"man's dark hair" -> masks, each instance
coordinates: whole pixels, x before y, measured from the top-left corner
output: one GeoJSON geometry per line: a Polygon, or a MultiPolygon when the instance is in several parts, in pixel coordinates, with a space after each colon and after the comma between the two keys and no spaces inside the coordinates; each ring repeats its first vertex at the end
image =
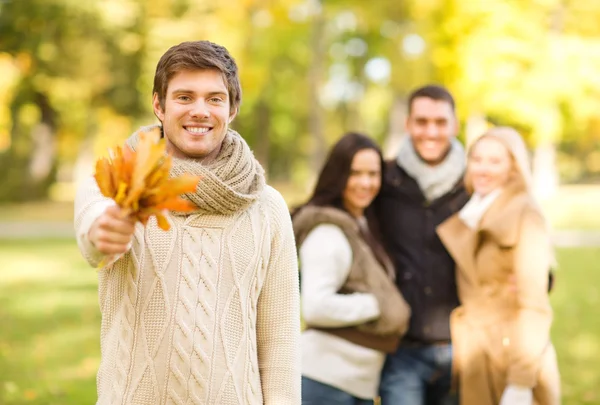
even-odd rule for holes
{"type": "Polygon", "coordinates": [[[454,99],[450,93],[445,87],[437,85],[426,85],[415,90],[411,93],[408,99],[408,115],[412,112],[413,101],[418,98],[429,98],[438,101],[444,101],[449,103],[453,112],[455,111],[455,103],[454,99]]]}
{"type": "Polygon", "coordinates": [[[168,49],[158,62],[154,78],[153,93],[157,94],[161,108],[165,108],[165,101],[168,84],[171,78],[178,73],[182,71],[189,71],[209,69],[215,69],[221,72],[228,90],[230,106],[232,112],[237,110],[241,102],[241,89],[238,72],[238,68],[235,61],[225,47],[208,41],[189,41],[181,43],[168,49]]]}

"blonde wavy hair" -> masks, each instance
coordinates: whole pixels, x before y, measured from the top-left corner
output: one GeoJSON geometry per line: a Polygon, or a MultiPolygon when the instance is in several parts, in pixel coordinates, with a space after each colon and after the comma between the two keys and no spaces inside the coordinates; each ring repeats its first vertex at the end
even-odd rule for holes
{"type": "MultiPolygon", "coordinates": [[[[510,181],[513,184],[521,184],[523,188],[529,195],[534,202],[537,210],[544,220],[546,229],[550,234],[551,228],[547,220],[539,203],[535,197],[533,190],[533,178],[530,163],[529,155],[527,147],[521,135],[515,129],[508,127],[499,126],[491,128],[480,136],[469,146],[468,153],[468,159],[477,143],[483,139],[488,138],[492,138],[501,142],[506,148],[512,160],[512,164],[515,175],[510,181]]],[[[473,189],[473,184],[467,165],[467,171],[465,175],[465,186],[468,192],[472,195],[473,189]]],[[[557,268],[554,246],[551,243],[549,247],[551,258],[552,267],[557,268]]]]}

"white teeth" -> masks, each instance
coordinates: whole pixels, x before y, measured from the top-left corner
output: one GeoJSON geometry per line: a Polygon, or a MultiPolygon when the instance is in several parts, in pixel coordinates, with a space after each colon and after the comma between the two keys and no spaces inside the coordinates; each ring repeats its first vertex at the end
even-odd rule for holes
{"type": "Polygon", "coordinates": [[[205,133],[209,131],[209,128],[203,127],[188,127],[186,128],[189,132],[201,134],[199,133],[205,133]]]}

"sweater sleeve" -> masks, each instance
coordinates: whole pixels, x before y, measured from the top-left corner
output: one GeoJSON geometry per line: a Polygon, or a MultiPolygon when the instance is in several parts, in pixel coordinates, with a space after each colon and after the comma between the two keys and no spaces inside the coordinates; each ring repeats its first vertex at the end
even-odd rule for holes
{"type": "Polygon", "coordinates": [[[81,253],[91,266],[96,267],[102,260],[105,256],[95,248],[88,238],[88,233],[95,220],[110,206],[115,204],[113,200],[107,198],[102,195],[93,177],[90,177],[81,183],[77,191],[74,209],[74,223],[76,239],[81,253]]]}
{"type": "Polygon", "coordinates": [[[350,245],[342,230],[337,225],[327,224],[322,224],[313,229],[308,235],[300,248],[300,259],[302,275],[302,310],[305,321],[311,326],[324,327],[341,327],[357,325],[378,318],[380,314],[377,300],[374,295],[366,293],[337,294],[344,284],[349,274],[352,262],[352,253],[350,245]]]}
{"type": "Polygon", "coordinates": [[[518,316],[515,320],[509,352],[511,361],[508,373],[508,383],[522,386],[531,387],[535,385],[543,353],[550,341],[550,330],[552,319],[552,313],[547,292],[548,280],[548,273],[551,261],[549,236],[542,217],[535,210],[527,210],[524,214],[521,226],[519,241],[515,247],[514,258],[517,293],[518,316]]]}
{"type": "Polygon", "coordinates": [[[301,405],[300,330],[299,286],[297,257],[290,215],[283,199],[274,189],[269,188],[271,209],[271,250],[266,269],[266,276],[258,299],[257,316],[257,336],[258,358],[264,405],[301,405]]]}

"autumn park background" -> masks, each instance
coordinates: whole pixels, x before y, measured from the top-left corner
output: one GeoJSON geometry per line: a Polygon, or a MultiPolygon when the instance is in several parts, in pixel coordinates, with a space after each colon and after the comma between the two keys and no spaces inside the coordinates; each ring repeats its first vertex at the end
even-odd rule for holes
{"type": "Polygon", "coordinates": [[[99,360],[99,321],[95,271],[80,258],[72,234],[72,204],[76,183],[92,173],[94,161],[141,125],[156,122],[151,110],[152,79],[157,60],[168,47],[185,40],[207,39],[227,46],[240,66],[243,95],[241,110],[233,125],[247,140],[268,172],[269,179],[292,205],[305,197],[328,147],[347,130],[363,131],[377,139],[391,157],[401,135],[408,91],[431,81],[447,86],[456,97],[462,127],[461,139],[466,141],[493,124],[515,125],[525,136],[532,153],[537,193],[554,228],[560,266],[552,299],[555,310],[553,333],[563,378],[564,404],[600,404],[600,250],[600,215],[596,207],[600,193],[600,1],[584,0],[279,0],[0,0],[0,404],[79,405],[95,402],[95,374],[99,360]]]}

